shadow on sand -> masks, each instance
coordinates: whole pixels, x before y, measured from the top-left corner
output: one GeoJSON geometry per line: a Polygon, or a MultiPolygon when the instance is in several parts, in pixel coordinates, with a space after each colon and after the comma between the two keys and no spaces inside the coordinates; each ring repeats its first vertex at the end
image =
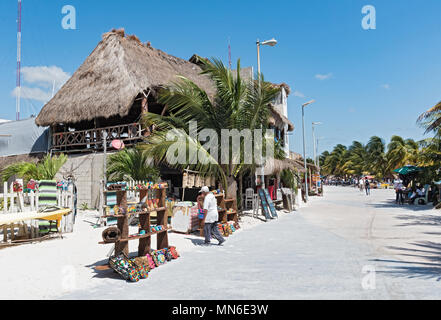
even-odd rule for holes
{"type": "Polygon", "coordinates": [[[204,238],[185,238],[186,240],[190,240],[194,246],[204,246],[205,244],[205,242],[204,238]]]}
{"type": "Polygon", "coordinates": [[[108,265],[108,259],[104,259],[106,260],[101,260],[96,262],[96,263],[89,265],[85,266],[92,269],[95,273],[93,277],[94,278],[99,278],[116,279],[120,280],[121,276],[112,269],[103,269],[105,270],[100,269],[100,267],[108,265]]]}
{"type": "MultiPolygon", "coordinates": [[[[437,281],[441,281],[441,243],[429,241],[420,241],[410,243],[405,247],[389,246],[385,248],[393,251],[400,259],[379,259],[371,260],[381,266],[382,270],[376,272],[386,274],[393,277],[398,277],[428,279],[433,279],[437,281]]],[[[402,213],[394,216],[397,222],[397,227],[405,227],[432,226],[436,228],[441,227],[441,211],[434,210],[432,204],[426,205],[410,204],[399,205],[395,203],[395,198],[377,203],[371,203],[366,205],[379,209],[396,209],[407,210],[408,214],[403,214],[403,210],[399,212],[402,213]]],[[[441,235],[441,229],[435,229],[431,232],[423,232],[423,234],[432,235],[441,235]]]]}
{"type": "Polygon", "coordinates": [[[387,248],[397,252],[399,256],[403,256],[404,260],[377,259],[371,260],[374,262],[379,263],[383,270],[376,272],[379,273],[386,274],[390,276],[397,277],[429,279],[434,279],[437,281],[441,281],[441,243],[437,243],[428,241],[409,243],[413,248],[409,248],[390,246],[387,248]]]}
{"type": "Polygon", "coordinates": [[[395,203],[395,202],[394,198],[393,200],[389,200],[383,201],[376,203],[368,203],[367,206],[369,206],[373,208],[384,209],[393,208],[397,208],[406,209],[410,211],[417,211],[415,212],[424,211],[428,211],[433,210],[433,208],[432,204],[425,205],[421,205],[415,204],[414,205],[406,204],[400,205],[395,203]]]}

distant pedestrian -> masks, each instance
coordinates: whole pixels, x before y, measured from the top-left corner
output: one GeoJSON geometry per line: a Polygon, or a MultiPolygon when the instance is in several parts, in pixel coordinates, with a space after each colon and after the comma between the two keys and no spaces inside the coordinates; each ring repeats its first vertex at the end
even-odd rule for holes
{"type": "Polygon", "coordinates": [[[395,192],[396,194],[395,203],[398,204],[404,204],[404,186],[402,181],[400,180],[399,180],[394,183],[395,192]]]}
{"type": "Polygon", "coordinates": [[[364,190],[364,183],[363,178],[360,178],[359,182],[359,186],[360,192],[363,192],[364,190]]]}
{"type": "Polygon", "coordinates": [[[404,193],[403,195],[404,186],[401,179],[396,179],[394,182],[394,187],[396,194],[396,204],[404,204],[404,193]]]}
{"type": "Polygon", "coordinates": [[[370,186],[370,182],[368,178],[366,177],[364,184],[365,185],[366,195],[369,196],[370,194],[371,187],[370,186]]]}

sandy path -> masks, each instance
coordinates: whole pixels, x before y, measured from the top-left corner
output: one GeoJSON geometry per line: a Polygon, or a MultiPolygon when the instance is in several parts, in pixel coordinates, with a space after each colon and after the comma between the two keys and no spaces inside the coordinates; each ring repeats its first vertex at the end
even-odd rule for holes
{"type": "Polygon", "coordinates": [[[371,196],[367,197],[356,189],[348,187],[327,187],[324,201],[313,200],[311,206],[303,209],[301,215],[309,222],[335,234],[349,241],[370,246],[366,254],[370,264],[374,265],[377,271],[377,278],[383,281],[386,289],[392,298],[441,298],[440,290],[441,270],[441,211],[433,210],[431,206],[399,206],[394,204],[395,194],[393,190],[372,190],[371,196]]]}
{"type": "MultiPolygon", "coordinates": [[[[135,284],[125,282],[111,272],[95,272],[92,265],[104,262],[109,246],[99,246],[102,229],[93,229],[87,221],[94,220],[85,213],[77,223],[75,232],[64,239],[0,250],[0,282],[3,289],[0,298],[125,299],[378,299],[441,298],[441,242],[438,238],[440,233],[441,214],[429,207],[419,206],[396,206],[393,201],[394,193],[390,190],[373,190],[372,196],[367,197],[354,188],[328,187],[324,198],[312,198],[310,204],[295,213],[281,215],[280,219],[267,223],[245,218],[244,228],[229,239],[225,246],[200,247],[201,238],[170,234],[170,243],[178,247],[181,258],[154,270],[148,279],[135,284]],[[374,275],[375,287],[365,288],[362,284],[367,275],[374,275]]],[[[132,243],[130,251],[136,251],[136,244],[132,243]]]]}

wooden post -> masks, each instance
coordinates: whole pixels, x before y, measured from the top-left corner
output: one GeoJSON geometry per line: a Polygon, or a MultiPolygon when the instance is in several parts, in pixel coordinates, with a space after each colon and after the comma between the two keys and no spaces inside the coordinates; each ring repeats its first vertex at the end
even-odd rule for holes
{"type": "Polygon", "coordinates": [[[24,221],[22,225],[23,230],[23,234],[26,238],[27,239],[29,238],[28,227],[26,223],[24,221]]]}
{"type": "Polygon", "coordinates": [[[11,230],[11,240],[12,242],[15,238],[15,228],[14,224],[10,224],[9,227],[11,230]]]}
{"type": "Polygon", "coordinates": [[[7,238],[8,233],[8,229],[7,226],[3,226],[3,241],[6,242],[7,242],[8,236],[7,238]]]}
{"type": "MultiPolygon", "coordinates": [[[[159,249],[168,248],[169,244],[168,243],[168,233],[169,232],[165,231],[157,234],[157,247],[158,251],[159,249]]],[[[162,209],[158,211],[157,212],[157,224],[163,226],[165,230],[166,229],[168,228],[168,213],[166,209],[162,209]]],[[[159,197],[160,201],[159,202],[159,207],[164,208],[166,207],[165,203],[166,191],[165,189],[159,189],[157,193],[159,197]]]]}
{"type": "MultiPolygon", "coordinates": [[[[144,256],[151,251],[151,236],[143,238],[142,237],[139,241],[138,250],[138,255],[140,256],[144,256]]],[[[140,230],[144,230],[146,233],[150,233],[150,214],[140,214],[139,216],[140,226],[140,230]]],[[[148,190],[141,190],[140,189],[139,194],[140,201],[145,197],[148,195],[148,190]]]]}
{"type": "Polygon", "coordinates": [[[104,180],[100,180],[100,200],[99,209],[100,217],[99,222],[100,220],[100,226],[103,227],[105,226],[105,223],[106,219],[102,217],[106,214],[105,205],[107,205],[106,198],[106,185],[104,184],[104,180]]]}
{"type": "MultiPolygon", "coordinates": [[[[125,241],[120,241],[116,242],[115,247],[115,254],[125,253],[128,257],[129,252],[128,241],[129,232],[128,215],[123,216],[118,218],[117,224],[118,228],[121,232],[121,239],[125,239],[125,241]]],[[[117,203],[120,208],[125,208],[127,211],[127,195],[126,191],[117,191],[117,203]]]]}

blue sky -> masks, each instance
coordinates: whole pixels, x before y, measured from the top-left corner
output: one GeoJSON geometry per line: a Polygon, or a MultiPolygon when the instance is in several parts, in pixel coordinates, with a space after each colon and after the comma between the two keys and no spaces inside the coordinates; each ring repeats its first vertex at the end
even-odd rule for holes
{"type": "MultiPolygon", "coordinates": [[[[354,140],[365,142],[374,134],[387,139],[394,134],[417,139],[423,138],[423,130],[416,126],[415,121],[418,115],[441,99],[441,35],[439,23],[441,0],[358,0],[224,1],[147,1],[23,0],[23,66],[27,67],[24,86],[34,89],[33,94],[51,94],[52,84],[46,79],[36,78],[32,72],[48,66],[55,78],[61,81],[73,73],[96,46],[102,34],[113,28],[124,27],[129,34],[136,34],[143,41],[151,41],[152,46],[185,59],[196,53],[202,56],[220,58],[228,62],[228,38],[231,42],[233,62],[240,57],[243,66],[256,66],[256,37],[262,40],[274,37],[280,42],[276,47],[263,47],[262,52],[262,72],[268,81],[289,83],[293,92],[289,99],[289,117],[297,128],[290,138],[292,151],[302,151],[301,104],[313,98],[318,101],[306,109],[306,119],[308,143],[308,156],[312,155],[311,121],[320,121],[324,124],[317,129],[317,136],[321,137],[320,150],[330,149],[337,143],[349,144],[354,140]],[[73,5],[77,12],[77,30],[64,30],[61,26],[62,15],[61,8],[65,5],[73,5]],[[364,5],[373,5],[376,9],[377,30],[363,30],[361,26],[362,15],[361,10],[364,5]]],[[[16,0],[1,0],[0,5],[0,27],[2,39],[0,46],[0,118],[15,119],[15,99],[12,94],[15,84],[16,36],[16,0]]],[[[37,113],[43,105],[43,101],[23,99],[23,117],[37,113]]]]}

